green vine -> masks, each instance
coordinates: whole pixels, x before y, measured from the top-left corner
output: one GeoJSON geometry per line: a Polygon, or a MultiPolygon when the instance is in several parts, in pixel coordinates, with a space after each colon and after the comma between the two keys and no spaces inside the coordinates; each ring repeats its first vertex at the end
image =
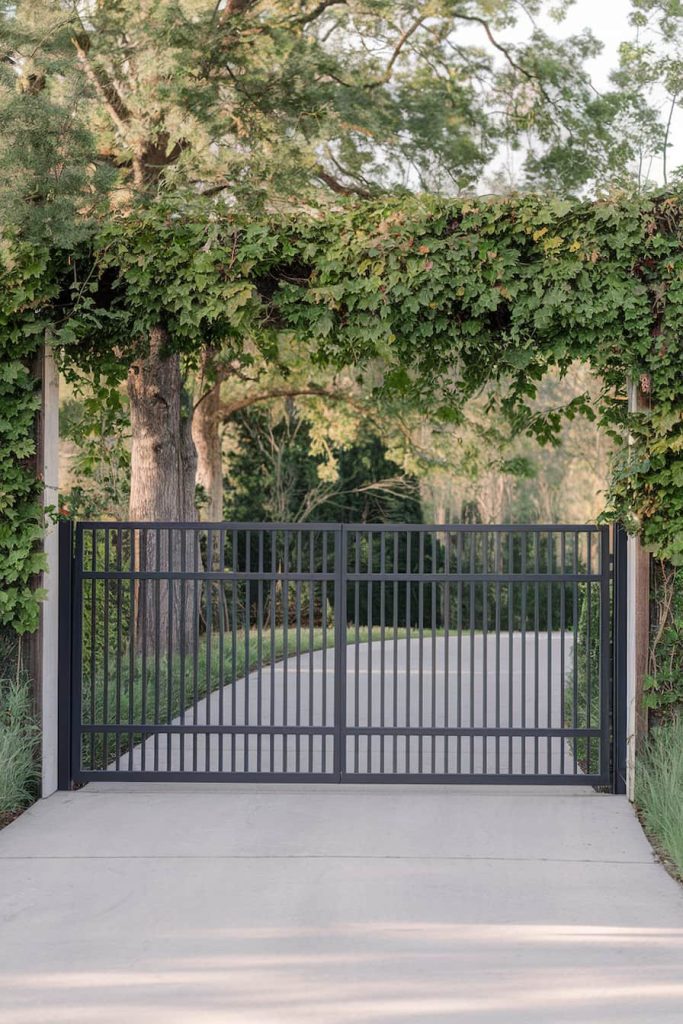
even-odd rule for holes
{"type": "Polygon", "coordinates": [[[38,251],[32,247],[14,246],[11,253],[2,250],[0,262],[0,567],[0,627],[9,627],[20,633],[33,631],[37,627],[42,591],[33,586],[35,575],[45,566],[40,544],[43,530],[42,490],[30,461],[35,452],[35,413],[41,402],[31,364],[44,339],[49,320],[45,320],[44,309],[55,290],[49,286],[49,253],[38,251]]]}
{"type": "MultiPolygon", "coordinates": [[[[384,388],[446,420],[463,420],[468,400],[483,393],[506,415],[511,430],[551,442],[562,422],[557,409],[541,414],[533,405],[538,382],[551,367],[564,371],[577,359],[588,363],[604,384],[597,416],[619,445],[605,517],[624,521],[661,558],[683,564],[683,377],[683,208],[677,195],[571,203],[536,196],[452,201],[414,196],[344,204],[316,215],[280,215],[258,222],[241,220],[232,208],[166,200],[110,224],[78,271],[74,309],[65,334],[69,357],[110,382],[118,380],[153,324],[164,323],[174,348],[195,357],[199,344],[221,345],[237,354],[254,341],[268,354],[280,332],[313,343],[320,363],[364,365],[376,359],[384,365],[384,388]],[[626,380],[642,381],[653,400],[648,411],[628,414],[626,380]]],[[[564,414],[594,413],[582,396],[564,414]]]]}
{"type": "MultiPolygon", "coordinates": [[[[341,203],[331,210],[271,216],[255,223],[240,217],[233,208],[197,200],[167,198],[110,220],[93,240],[70,254],[13,245],[0,251],[0,566],[0,622],[23,632],[36,626],[38,605],[30,582],[42,563],[37,547],[43,525],[38,486],[29,467],[37,398],[29,364],[51,326],[68,372],[92,374],[98,399],[116,414],[118,385],[132,358],[143,352],[151,325],[163,323],[173,348],[196,360],[200,346],[210,344],[240,355],[249,344],[273,355],[280,333],[315,344],[318,360],[336,365],[383,363],[385,390],[424,407],[430,415],[457,422],[465,417],[467,401],[483,393],[506,414],[511,430],[552,441],[562,421],[557,409],[541,414],[533,404],[538,383],[550,368],[565,370],[577,359],[588,363],[605,385],[596,415],[619,444],[605,517],[624,521],[660,559],[683,565],[683,209],[679,195],[575,203],[528,197],[449,201],[415,196],[341,203]],[[652,402],[643,412],[627,412],[626,380],[641,381],[652,402]]],[[[564,414],[591,412],[587,398],[578,398],[564,414]]]]}

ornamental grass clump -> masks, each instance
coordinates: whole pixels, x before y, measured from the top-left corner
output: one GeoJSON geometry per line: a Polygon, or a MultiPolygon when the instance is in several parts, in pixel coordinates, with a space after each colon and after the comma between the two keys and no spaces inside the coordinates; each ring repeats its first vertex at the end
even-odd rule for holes
{"type": "Polygon", "coordinates": [[[646,828],[683,879],[683,713],[679,713],[672,721],[655,729],[650,738],[643,756],[638,763],[636,781],[636,801],[646,828]]]}
{"type": "Polygon", "coordinates": [[[0,817],[20,810],[37,797],[39,775],[37,758],[39,735],[33,713],[30,689],[27,678],[20,676],[12,679],[0,679],[0,817]]]}

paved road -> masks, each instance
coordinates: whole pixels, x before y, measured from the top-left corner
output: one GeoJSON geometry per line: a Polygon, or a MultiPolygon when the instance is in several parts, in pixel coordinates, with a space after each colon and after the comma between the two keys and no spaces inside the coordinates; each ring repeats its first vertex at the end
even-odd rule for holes
{"type": "MultiPolygon", "coordinates": [[[[521,727],[562,727],[566,688],[573,688],[572,634],[503,634],[484,637],[480,634],[446,639],[426,634],[422,645],[416,638],[348,646],[346,654],[346,724],[353,727],[521,727]]],[[[569,744],[561,737],[476,738],[348,736],[346,746],[347,770],[354,773],[581,774],[569,744]]],[[[218,690],[186,711],[184,724],[282,725],[331,726],[334,720],[334,650],[306,653],[250,673],[249,677],[218,690]]],[[[333,771],[333,736],[274,737],[201,735],[181,736],[177,734],[153,738],[119,760],[123,770],[325,772],[333,771]]],[[[599,742],[592,740],[596,760],[599,742]]]]}
{"type": "Polygon", "coordinates": [[[2,1024],[423,1024],[564,1024],[680,1024],[683,1004],[683,891],[657,865],[626,800],[582,790],[520,788],[364,786],[131,786],[101,784],[41,802],[0,834],[0,1017],[2,1024]]]}

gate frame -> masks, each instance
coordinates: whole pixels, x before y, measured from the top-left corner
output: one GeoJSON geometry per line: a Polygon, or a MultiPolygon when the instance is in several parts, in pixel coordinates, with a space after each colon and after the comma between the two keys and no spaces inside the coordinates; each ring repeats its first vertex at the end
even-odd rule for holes
{"type": "MultiPolygon", "coordinates": [[[[622,795],[627,793],[627,665],[628,537],[623,527],[618,523],[611,532],[606,527],[599,532],[601,558],[600,587],[601,701],[606,702],[605,715],[606,728],[601,738],[601,762],[610,793],[622,795]]],[[[257,781],[296,782],[302,781],[353,784],[439,784],[577,785],[574,776],[541,777],[537,775],[517,776],[509,783],[504,776],[481,775],[379,774],[346,773],[346,603],[348,543],[348,531],[367,529],[369,524],[331,524],[319,524],[334,534],[334,584],[335,606],[334,731],[333,770],[324,776],[304,773],[261,773],[257,781]]],[[[78,629],[81,620],[82,576],[75,545],[74,521],[65,519],[58,523],[59,568],[58,697],[58,790],[72,790],[76,782],[91,781],[90,774],[79,769],[81,703],[80,699],[81,645],[78,629]]],[[[217,773],[210,773],[210,781],[255,781],[254,773],[217,773]]],[[[175,781],[173,772],[147,773],[135,772],[135,780],[175,781]]],[[[181,781],[206,781],[206,773],[185,773],[181,781]]],[[[512,532],[517,525],[539,530],[550,529],[544,524],[505,524],[512,532]]],[[[392,524],[386,525],[393,530],[422,524],[392,524]]],[[[261,524],[283,529],[297,524],[261,524]]],[[[235,524],[245,528],[256,528],[259,524],[235,524]]],[[[116,778],[129,778],[129,773],[121,772],[116,778]]],[[[429,524],[429,528],[438,531],[440,524],[429,524]]],[[[479,530],[486,530],[486,524],[479,524],[479,530]]],[[[198,528],[214,525],[197,523],[198,528]]],[[[172,527],[177,524],[153,524],[172,527]]],[[[557,530],[565,524],[553,524],[557,530]]],[[[604,783],[590,783],[601,788],[604,783]]],[[[418,728],[407,730],[419,734],[418,728]]],[[[102,772],[96,775],[106,781],[102,772]]]]}

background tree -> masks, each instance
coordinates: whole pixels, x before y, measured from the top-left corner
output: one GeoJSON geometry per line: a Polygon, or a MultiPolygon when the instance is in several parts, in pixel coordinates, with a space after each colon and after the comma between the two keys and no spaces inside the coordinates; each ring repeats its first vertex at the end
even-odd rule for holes
{"type": "MultiPolygon", "coordinates": [[[[599,47],[588,33],[558,43],[532,26],[524,43],[507,43],[506,32],[519,20],[559,6],[540,0],[472,0],[413,3],[403,0],[311,0],[297,4],[251,0],[124,0],[114,5],[91,5],[72,0],[23,0],[0,7],[5,57],[3,108],[8,123],[3,145],[5,157],[34,168],[15,182],[13,197],[30,227],[38,178],[44,199],[47,177],[82,197],[78,213],[91,213],[100,182],[115,174],[109,197],[118,209],[152,201],[163,192],[188,190],[209,200],[219,192],[244,209],[319,203],[340,194],[370,195],[386,187],[455,192],[472,189],[502,140],[528,154],[521,173],[536,182],[543,176],[558,188],[579,189],[619,167],[633,154],[622,132],[616,140],[609,127],[619,108],[619,94],[597,103],[583,66],[599,47]],[[53,135],[61,116],[69,138],[91,137],[89,157],[69,186],[69,158],[53,135]],[[12,141],[27,130],[31,148],[40,150],[41,124],[53,149],[43,175],[32,153],[13,152],[12,141]],[[10,98],[12,75],[20,93],[10,98]],[[28,128],[27,111],[36,114],[28,128]]],[[[139,325],[135,356],[120,356],[127,374],[132,430],[130,515],[134,518],[191,519],[194,507],[195,452],[190,435],[192,404],[184,394],[183,366],[168,328],[168,310],[159,307],[156,322],[139,325]]],[[[225,338],[196,339],[205,343],[204,378],[213,388],[221,385],[221,360],[213,368],[211,353],[223,349],[225,338]]],[[[215,416],[207,415],[215,455],[215,416]]],[[[197,407],[209,415],[216,397],[197,407]]]]}

